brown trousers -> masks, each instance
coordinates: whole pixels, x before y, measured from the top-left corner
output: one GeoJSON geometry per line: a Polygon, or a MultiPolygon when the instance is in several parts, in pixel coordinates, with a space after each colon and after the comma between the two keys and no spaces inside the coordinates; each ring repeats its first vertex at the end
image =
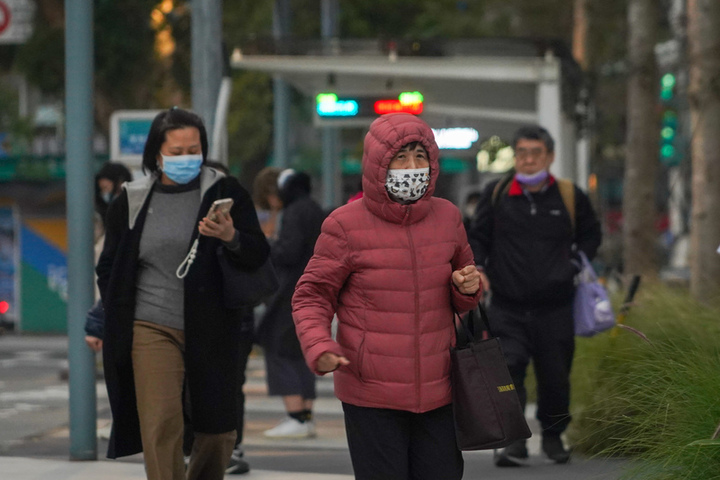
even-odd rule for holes
{"type": "MultiPolygon", "coordinates": [[[[186,480],[186,473],[182,449],[183,433],[183,387],[185,371],[184,364],[184,331],[139,320],[134,322],[132,354],[137,403],[146,470],[148,480],[186,480]]],[[[234,446],[236,430],[219,434],[196,433],[187,474],[187,480],[222,480],[234,446]]]]}

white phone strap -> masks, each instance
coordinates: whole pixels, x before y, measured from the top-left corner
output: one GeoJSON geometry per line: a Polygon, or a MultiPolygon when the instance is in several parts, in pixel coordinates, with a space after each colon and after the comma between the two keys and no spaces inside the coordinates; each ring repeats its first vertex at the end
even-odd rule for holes
{"type": "Polygon", "coordinates": [[[180,279],[184,279],[188,272],[190,267],[196,258],[199,236],[195,240],[188,254],[178,268],[176,272],[176,276],[180,279]]]}

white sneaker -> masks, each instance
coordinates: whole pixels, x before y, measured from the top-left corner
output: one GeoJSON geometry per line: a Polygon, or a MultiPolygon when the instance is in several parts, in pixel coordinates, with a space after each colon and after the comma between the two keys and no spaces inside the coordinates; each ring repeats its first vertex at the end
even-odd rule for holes
{"type": "Polygon", "coordinates": [[[305,422],[305,426],[306,424],[310,433],[309,437],[314,437],[317,435],[315,422],[312,420],[310,420],[305,422]]]}
{"type": "Polygon", "coordinates": [[[303,423],[291,417],[288,417],[275,427],[264,432],[264,436],[270,438],[308,438],[313,437],[316,435],[314,423],[310,421],[303,423]]]}
{"type": "Polygon", "coordinates": [[[111,435],[111,431],[112,423],[110,423],[105,426],[97,429],[97,438],[104,440],[109,440],[111,435]]]}

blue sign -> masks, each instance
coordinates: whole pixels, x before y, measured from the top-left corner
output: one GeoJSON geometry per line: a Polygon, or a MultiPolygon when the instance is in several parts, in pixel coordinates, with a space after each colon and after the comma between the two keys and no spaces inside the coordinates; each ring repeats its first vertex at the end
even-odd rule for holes
{"type": "Polygon", "coordinates": [[[152,122],[161,110],[119,110],[112,113],[110,120],[110,160],[118,162],[122,162],[131,168],[139,168],[142,163],[142,156],[147,138],[152,122]]]}
{"type": "Polygon", "coordinates": [[[121,155],[142,155],[149,131],[152,123],[152,119],[121,119],[119,122],[119,150],[121,155]]]}

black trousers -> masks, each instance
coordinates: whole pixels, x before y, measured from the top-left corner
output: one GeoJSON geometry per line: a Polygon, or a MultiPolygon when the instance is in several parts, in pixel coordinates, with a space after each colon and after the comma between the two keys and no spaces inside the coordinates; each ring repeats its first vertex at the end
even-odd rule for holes
{"type": "Polygon", "coordinates": [[[464,466],[462,455],[457,446],[451,405],[420,414],[398,410],[361,407],[343,403],[346,431],[354,473],[357,480],[458,480],[462,478],[464,466]]]}
{"type": "Polygon", "coordinates": [[[493,336],[499,337],[510,373],[524,408],[527,396],[524,384],[528,362],[532,359],[537,382],[537,410],[536,417],[541,425],[544,436],[560,435],[567,427],[571,419],[569,411],[570,395],[570,375],[575,345],[572,303],[560,307],[532,310],[518,310],[504,306],[492,305],[487,309],[493,336]]]}

